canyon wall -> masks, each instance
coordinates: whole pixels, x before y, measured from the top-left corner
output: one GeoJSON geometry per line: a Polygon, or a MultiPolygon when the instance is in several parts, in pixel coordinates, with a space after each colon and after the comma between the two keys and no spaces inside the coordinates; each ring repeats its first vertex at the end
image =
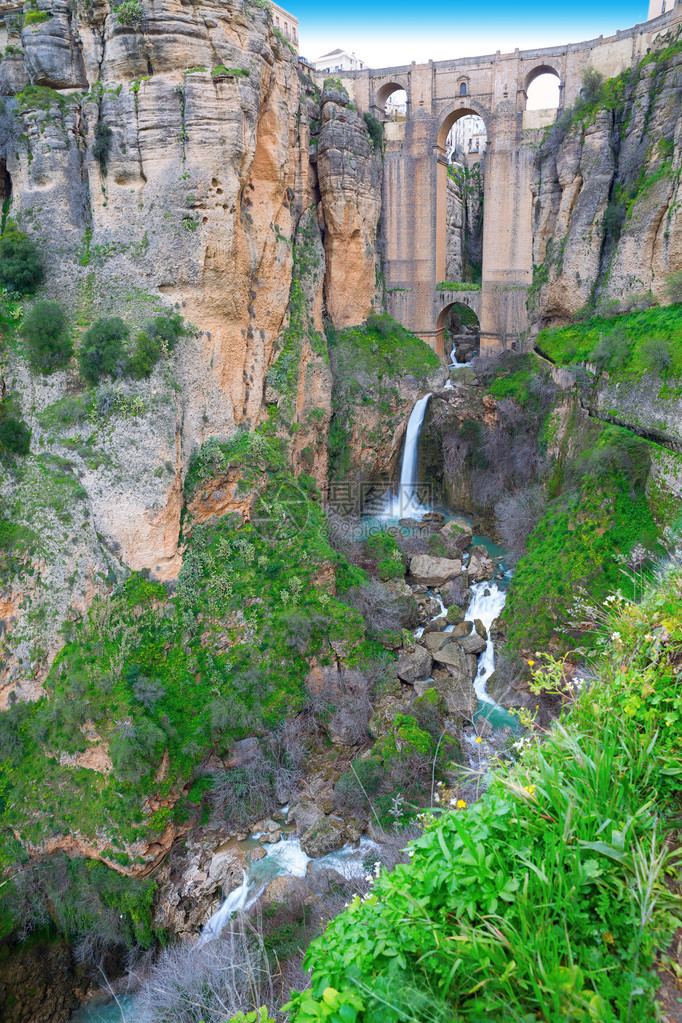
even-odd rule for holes
{"type": "Polygon", "coordinates": [[[162,310],[177,310],[192,327],[173,353],[146,381],[121,380],[86,391],[74,365],[42,378],[29,372],[19,338],[5,344],[1,386],[32,430],[31,455],[0,480],[3,514],[25,533],[3,574],[2,616],[5,626],[0,706],[14,693],[22,699],[38,695],[65,617],[74,617],[128,569],[148,569],[159,579],[174,579],[181,563],[180,525],[183,482],[192,453],[208,439],[270,422],[277,434],[290,440],[294,466],[325,483],[332,386],[322,324],[323,307],[337,327],[364,322],[376,299],[375,245],[380,206],[381,154],[373,149],[362,118],[343,89],[321,92],[273,26],[268,5],[241,0],[187,4],[169,0],[147,4],[131,25],[105,0],[87,4],[41,0],[30,20],[17,13],[5,17],[0,86],[5,102],[0,140],[6,215],[40,245],[46,276],[39,298],[58,299],[66,310],[76,349],[81,335],[99,316],[122,316],[132,337],[162,310]]]}

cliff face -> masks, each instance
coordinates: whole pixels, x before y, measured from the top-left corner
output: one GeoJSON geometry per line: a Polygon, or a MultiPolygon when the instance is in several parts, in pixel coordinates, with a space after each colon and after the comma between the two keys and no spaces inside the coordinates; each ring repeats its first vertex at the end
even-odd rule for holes
{"type": "Polygon", "coordinates": [[[56,298],[65,306],[75,343],[98,316],[123,316],[133,335],[161,309],[175,308],[194,329],[148,381],[123,380],[86,392],[74,367],[39,379],[29,372],[18,344],[8,346],[1,375],[32,430],[32,455],[0,482],[3,501],[14,522],[32,530],[21,550],[22,573],[5,572],[8,635],[0,684],[0,706],[11,692],[36,696],[65,616],[83,609],[125,569],[149,569],[162,580],[176,577],[182,559],[179,538],[183,480],[192,452],[209,437],[228,438],[241,426],[251,428],[270,420],[278,434],[290,438],[294,467],[325,482],[331,383],[322,325],[323,303],[336,326],[364,321],[375,299],[374,248],[380,201],[381,156],[373,153],[363,121],[344,95],[325,94],[306,76],[259,3],[166,0],[144,8],[139,24],[125,25],[106,0],[81,5],[40,0],[45,19],[6,18],[0,90],[9,99],[5,121],[14,125],[0,167],[11,218],[40,244],[47,279],[39,297],[56,298]],[[35,500],[58,489],[69,493],[68,510],[56,499],[35,500]],[[33,625],[24,612],[33,604],[33,625]]]}
{"type": "Polygon", "coordinates": [[[666,276],[682,268],[682,222],[680,218],[680,139],[682,131],[682,107],[679,83],[682,55],[674,46],[654,54],[632,70],[609,83],[599,99],[573,115],[564,113],[541,147],[534,180],[534,249],[535,283],[531,314],[542,324],[564,322],[590,302],[598,309],[606,304],[646,303],[649,291],[655,300],[665,300],[666,276]]]}

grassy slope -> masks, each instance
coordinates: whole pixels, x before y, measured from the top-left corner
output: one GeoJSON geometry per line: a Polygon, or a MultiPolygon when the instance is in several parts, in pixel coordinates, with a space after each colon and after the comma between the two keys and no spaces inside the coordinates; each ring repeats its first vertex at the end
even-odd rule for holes
{"type": "MultiPolygon", "coordinates": [[[[656,950],[665,947],[679,920],[682,906],[665,839],[678,813],[682,714],[678,678],[682,649],[682,570],[674,567],[639,606],[619,598],[594,611],[604,637],[589,673],[590,681],[572,701],[543,743],[531,732],[512,767],[499,769],[484,797],[472,807],[433,817],[415,846],[410,864],[380,877],[370,898],[356,899],[311,947],[307,962],[312,971],[312,992],[294,999],[293,1021],[303,1023],[331,1018],[366,1023],[445,1020],[650,1021],[654,1016],[656,950]]],[[[552,688],[561,672],[550,660],[536,681],[552,688]]]]}
{"type": "Polygon", "coordinates": [[[546,328],[537,335],[537,347],[552,360],[562,365],[572,365],[584,362],[595,362],[605,347],[611,351],[599,362],[617,379],[638,380],[655,368],[652,364],[651,341],[659,342],[668,351],[670,359],[669,378],[682,377],[682,303],[661,308],[652,308],[642,312],[606,317],[596,316],[584,321],[554,329],[546,328]]]}
{"type": "Polygon", "coordinates": [[[276,443],[257,435],[241,435],[230,445],[206,445],[190,471],[189,490],[228,466],[243,465],[243,491],[265,482],[252,522],[238,528],[231,516],[192,529],[175,597],[162,586],[136,574],[110,598],[97,601],[84,621],[75,625],[46,682],[49,698],[34,704],[19,704],[0,717],[0,825],[0,864],[21,857],[21,846],[60,834],[78,834],[85,840],[108,836],[107,859],[126,865],[131,862],[130,843],[153,840],[172,818],[179,823],[198,810],[200,782],[192,786],[192,770],[212,748],[223,753],[235,738],[276,727],[303,704],[309,658],[315,656],[323,663],[333,656],[331,644],[343,643],[350,663],[369,654],[360,614],[331,596],[334,574],[339,585],[350,582],[350,571],[329,546],[325,521],[312,480],[293,481],[276,443]],[[115,768],[109,776],[60,763],[60,753],[76,754],[91,746],[84,732],[92,729],[108,744],[115,768]],[[165,750],[171,758],[165,780],[154,780],[165,750]],[[167,803],[153,813],[144,804],[152,794],[167,803]],[[12,830],[20,837],[19,848],[10,838],[12,830]]]}

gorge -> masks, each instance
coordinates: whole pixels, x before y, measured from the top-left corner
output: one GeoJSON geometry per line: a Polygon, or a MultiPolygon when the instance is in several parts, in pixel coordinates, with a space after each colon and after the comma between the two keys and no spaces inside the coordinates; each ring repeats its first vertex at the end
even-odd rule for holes
{"type": "Polygon", "coordinates": [[[0,1015],[10,1023],[62,1023],[71,1018],[183,1023],[448,1020],[675,1020],[679,959],[679,669],[682,640],[678,533],[682,511],[682,231],[679,221],[682,39],[680,5],[614,36],[551,48],[328,75],[310,69],[275,26],[268,0],[38,0],[1,13],[0,126],[0,1015]],[[453,127],[474,114],[484,124],[487,148],[472,155],[447,145],[453,127]],[[528,90],[541,73],[560,79],[559,109],[527,110],[528,90]],[[385,106],[398,89],[406,92],[406,115],[391,120],[385,106]]]}

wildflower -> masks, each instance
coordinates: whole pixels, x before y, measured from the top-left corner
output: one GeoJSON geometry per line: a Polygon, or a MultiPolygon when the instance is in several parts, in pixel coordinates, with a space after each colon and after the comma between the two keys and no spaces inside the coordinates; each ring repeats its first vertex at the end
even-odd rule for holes
{"type": "Polygon", "coordinates": [[[649,642],[653,641],[654,637],[651,633],[646,633],[644,637],[645,642],[649,642]]]}
{"type": "Polygon", "coordinates": [[[482,741],[482,737],[480,736],[478,736],[475,741],[477,743],[481,743],[482,741]]]}
{"type": "Polygon", "coordinates": [[[456,801],[456,808],[459,809],[465,809],[467,806],[466,800],[460,799],[456,801]]]}
{"type": "Polygon", "coordinates": [[[530,785],[525,787],[525,791],[530,795],[534,795],[536,787],[535,785],[530,785]]]}
{"type": "Polygon", "coordinates": [[[608,932],[604,932],[603,937],[604,941],[608,944],[612,944],[614,942],[614,938],[611,932],[607,931],[608,932]]]}
{"type": "Polygon", "coordinates": [[[536,705],[535,709],[538,710],[539,708],[539,704],[536,704],[536,705]]]}
{"type": "Polygon", "coordinates": [[[533,667],[535,663],[536,662],[532,659],[529,659],[528,662],[527,662],[529,666],[533,667]]]}
{"type": "Polygon", "coordinates": [[[620,632],[616,631],[614,631],[611,635],[611,640],[615,642],[621,642],[621,636],[620,632]]]}

